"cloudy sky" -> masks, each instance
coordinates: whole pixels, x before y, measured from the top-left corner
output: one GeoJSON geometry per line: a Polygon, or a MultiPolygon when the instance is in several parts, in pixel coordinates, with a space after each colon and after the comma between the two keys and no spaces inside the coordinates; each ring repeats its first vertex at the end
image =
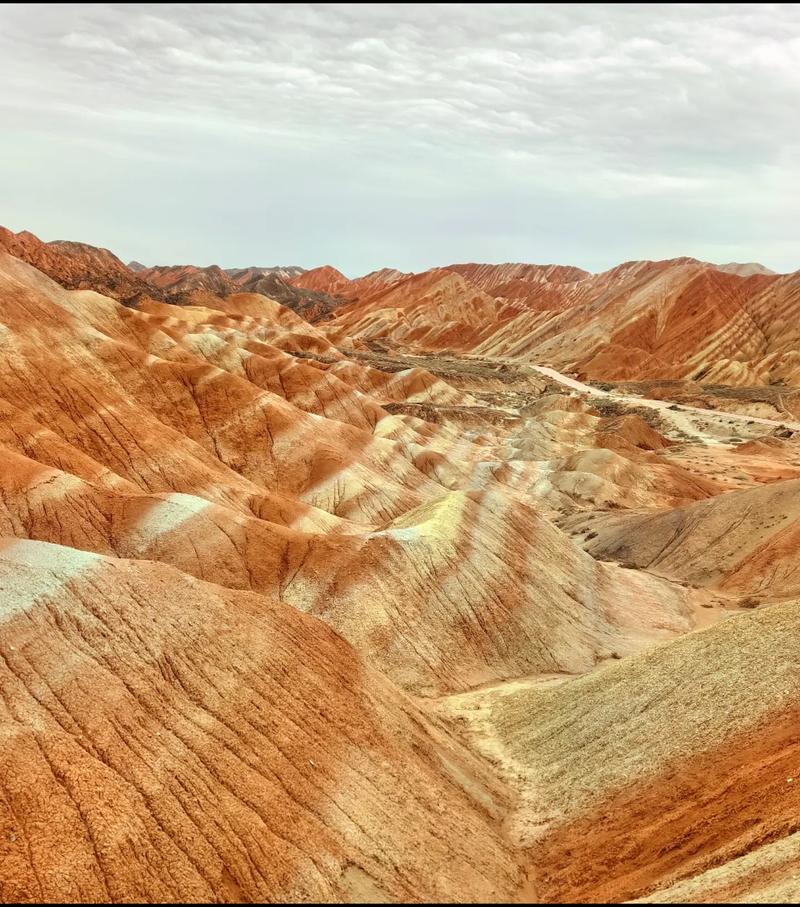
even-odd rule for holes
{"type": "Polygon", "coordinates": [[[624,260],[689,255],[717,262],[758,260],[779,271],[800,269],[800,7],[792,4],[424,5],[1,5],[0,13],[0,223],[43,237],[86,240],[148,264],[186,262],[227,266],[334,263],[350,276],[388,265],[411,271],[458,261],[518,261],[570,263],[598,271],[624,260]]]}

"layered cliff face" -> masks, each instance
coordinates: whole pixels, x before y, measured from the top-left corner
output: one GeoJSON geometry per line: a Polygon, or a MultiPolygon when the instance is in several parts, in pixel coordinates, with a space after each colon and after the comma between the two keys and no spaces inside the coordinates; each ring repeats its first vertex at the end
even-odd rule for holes
{"type": "Polygon", "coordinates": [[[544,283],[559,284],[568,284],[590,277],[590,273],[577,267],[554,265],[536,265],[520,263],[509,263],[498,265],[469,263],[446,266],[446,270],[459,274],[471,283],[493,296],[528,296],[544,283]]]}
{"type": "MultiPolygon", "coordinates": [[[[557,333],[538,330],[561,356],[575,356],[595,311],[599,334],[617,309],[644,317],[660,297],[655,275],[672,290],[654,339],[668,343],[672,313],[696,299],[695,334],[725,302],[731,319],[772,289],[774,305],[791,309],[791,277],[738,276],[694,262],[632,264],[594,278],[572,268],[463,265],[412,276],[388,269],[351,281],[324,268],[301,276],[191,268],[123,270],[152,289],[124,306],[108,286],[118,258],[15,235],[0,260],[0,900],[402,901],[700,899],[791,896],[797,847],[794,718],[800,585],[796,565],[800,433],[785,425],[564,384],[525,351],[494,357],[492,343],[527,342],[519,318],[575,324],[575,346],[557,347],[557,333]],[[272,281],[337,302],[314,324],[270,295],[242,290],[239,281],[272,281]]],[[[761,320],[762,336],[778,338],[780,327],[761,320]]]]}
{"type": "Polygon", "coordinates": [[[594,276],[574,268],[509,265],[457,265],[419,275],[386,291],[383,287],[339,311],[333,324],[348,336],[365,337],[391,346],[542,363],[597,379],[612,380],[671,378],[701,380],[710,384],[753,385],[800,381],[797,322],[800,300],[799,274],[777,275],[757,265],[726,265],[718,268],[689,258],[668,261],[628,263],[594,276]],[[445,296],[448,305],[428,305],[445,296]],[[431,282],[438,284],[432,298],[431,282]]]}

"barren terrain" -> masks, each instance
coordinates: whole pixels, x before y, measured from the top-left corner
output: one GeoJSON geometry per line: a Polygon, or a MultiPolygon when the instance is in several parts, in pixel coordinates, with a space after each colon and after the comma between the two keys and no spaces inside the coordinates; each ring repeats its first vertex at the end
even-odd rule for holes
{"type": "Polygon", "coordinates": [[[800,897],[800,745],[796,735],[800,668],[800,415],[796,400],[798,276],[681,260],[629,263],[602,275],[551,265],[455,265],[411,276],[388,268],[352,281],[335,269],[127,267],[108,251],[4,231],[0,264],[0,901],[771,901],[800,897]]]}

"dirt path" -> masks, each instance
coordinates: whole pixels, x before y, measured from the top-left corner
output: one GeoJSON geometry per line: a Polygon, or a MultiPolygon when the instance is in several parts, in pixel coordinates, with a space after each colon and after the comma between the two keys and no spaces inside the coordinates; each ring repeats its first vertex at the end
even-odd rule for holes
{"type": "MultiPolygon", "coordinates": [[[[650,399],[632,395],[624,395],[610,392],[586,384],[566,376],[551,368],[542,366],[532,366],[535,371],[577,391],[591,395],[602,396],[637,406],[643,406],[658,410],[678,423],[682,422],[680,414],[698,415],[707,419],[765,425],[771,428],[785,427],[795,431],[800,431],[800,423],[773,420],[673,403],[669,401],[650,399]]],[[[719,439],[703,434],[704,440],[719,444],[719,439]]],[[[678,426],[685,429],[684,424],[678,426]]]]}

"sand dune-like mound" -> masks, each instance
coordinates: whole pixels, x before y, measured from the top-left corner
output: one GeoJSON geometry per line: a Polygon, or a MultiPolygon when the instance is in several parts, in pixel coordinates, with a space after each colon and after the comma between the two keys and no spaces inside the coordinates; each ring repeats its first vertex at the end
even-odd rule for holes
{"type": "Polygon", "coordinates": [[[586,548],[597,557],[617,560],[694,584],[715,586],[735,592],[779,596],[800,595],[800,563],[797,556],[800,543],[800,480],[789,480],[718,496],[666,512],[644,515],[611,516],[591,521],[591,529],[596,535],[586,548]]]}
{"type": "MultiPolygon", "coordinates": [[[[721,488],[712,481],[694,476],[682,468],[636,456],[632,458],[625,448],[629,446],[624,442],[618,445],[628,456],[618,452],[616,443],[612,446],[601,446],[547,462],[547,481],[574,499],[581,499],[596,505],[624,506],[628,508],[659,504],[675,507],[688,502],[705,499],[719,492],[721,488]]],[[[598,439],[600,445],[605,438],[602,433],[598,439]]]]}

